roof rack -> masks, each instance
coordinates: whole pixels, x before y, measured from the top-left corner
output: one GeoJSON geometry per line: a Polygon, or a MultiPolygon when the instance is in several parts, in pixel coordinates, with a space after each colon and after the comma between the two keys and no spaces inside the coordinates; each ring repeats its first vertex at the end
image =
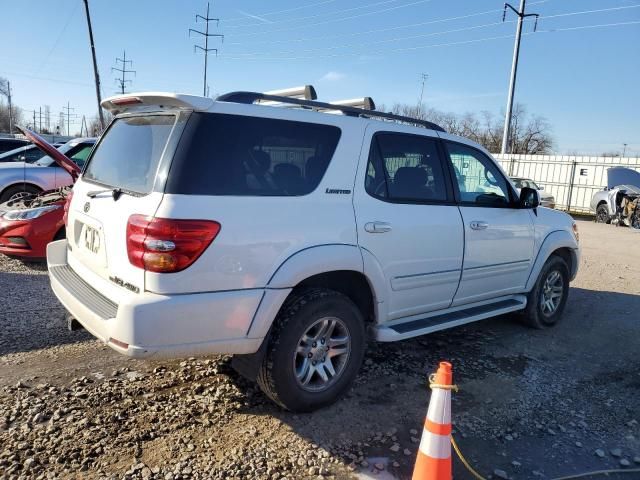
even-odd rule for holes
{"type": "Polygon", "coordinates": [[[216,100],[221,101],[234,103],[251,104],[258,102],[271,101],[284,104],[295,105],[311,109],[340,111],[346,115],[355,117],[378,118],[386,120],[392,120],[404,123],[421,126],[433,130],[445,132],[445,130],[437,124],[427,121],[399,115],[371,110],[366,110],[347,105],[342,105],[303,99],[279,96],[255,92],[241,91],[237,91],[221,95],[216,100]]]}

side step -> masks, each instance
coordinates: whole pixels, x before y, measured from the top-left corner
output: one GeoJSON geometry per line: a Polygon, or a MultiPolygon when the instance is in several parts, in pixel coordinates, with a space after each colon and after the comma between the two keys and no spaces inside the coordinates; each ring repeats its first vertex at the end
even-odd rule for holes
{"type": "Polygon", "coordinates": [[[376,328],[376,340],[384,342],[397,341],[445,329],[523,309],[526,307],[526,295],[515,295],[488,303],[461,306],[442,312],[435,312],[429,316],[413,320],[397,321],[391,325],[383,325],[376,328]]]}

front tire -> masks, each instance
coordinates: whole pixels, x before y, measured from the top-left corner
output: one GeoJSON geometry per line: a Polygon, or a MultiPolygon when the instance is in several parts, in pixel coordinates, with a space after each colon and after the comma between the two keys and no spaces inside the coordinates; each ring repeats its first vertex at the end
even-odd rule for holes
{"type": "Polygon", "coordinates": [[[554,326],[561,318],[567,301],[569,290],[569,270],[565,260],[556,255],[552,255],[544,265],[532,290],[528,295],[527,300],[527,306],[524,311],[523,320],[529,327],[540,329],[554,326]]]}
{"type": "Polygon", "coordinates": [[[604,204],[602,204],[597,206],[596,213],[596,220],[595,218],[596,223],[604,223],[609,224],[611,221],[607,206],[604,204]]]}
{"type": "Polygon", "coordinates": [[[267,396],[283,408],[298,412],[309,412],[335,402],[350,386],[362,363],[366,342],[363,316],[355,304],[343,294],[328,289],[312,288],[300,291],[288,299],[275,321],[269,340],[268,348],[257,378],[258,384],[267,396]]]}
{"type": "Polygon", "coordinates": [[[0,203],[4,203],[13,200],[17,200],[21,198],[26,197],[32,198],[39,194],[41,190],[31,185],[27,184],[21,184],[19,185],[15,185],[8,188],[0,195],[0,203]]]}

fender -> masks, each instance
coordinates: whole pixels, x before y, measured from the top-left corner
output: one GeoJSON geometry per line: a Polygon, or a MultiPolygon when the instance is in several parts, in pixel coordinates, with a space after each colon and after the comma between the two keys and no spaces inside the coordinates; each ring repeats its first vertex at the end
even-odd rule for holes
{"type": "Polygon", "coordinates": [[[579,247],[578,243],[571,233],[565,230],[552,231],[547,235],[538,251],[537,255],[528,279],[526,285],[525,291],[530,291],[533,287],[543,267],[547,260],[554,251],[563,248],[569,248],[572,258],[572,268],[570,272],[570,280],[574,279],[577,273],[580,256],[579,247]]]}
{"type": "Polygon", "coordinates": [[[376,323],[381,324],[388,320],[388,306],[387,297],[388,289],[387,284],[383,270],[378,260],[372,252],[364,248],[361,248],[364,268],[364,273],[371,286],[374,296],[375,302],[375,313],[376,323]]]}
{"type": "Polygon", "coordinates": [[[298,284],[309,277],[326,272],[341,270],[350,270],[363,273],[363,262],[358,246],[345,244],[328,244],[309,247],[298,251],[287,258],[275,271],[267,283],[264,293],[247,333],[249,338],[262,338],[267,335],[272,323],[281,307],[291,291],[298,284]]]}
{"type": "Polygon", "coordinates": [[[314,275],[336,270],[351,270],[364,273],[362,256],[357,246],[345,244],[328,244],[309,247],[295,253],[286,259],[276,270],[267,283],[267,288],[292,288],[302,281],[314,275]]]}

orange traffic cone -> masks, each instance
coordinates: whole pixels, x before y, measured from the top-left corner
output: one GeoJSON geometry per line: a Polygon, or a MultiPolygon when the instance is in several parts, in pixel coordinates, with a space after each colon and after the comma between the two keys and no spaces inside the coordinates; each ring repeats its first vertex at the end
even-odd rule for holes
{"type": "Polygon", "coordinates": [[[452,473],[451,446],[450,442],[451,428],[451,390],[457,388],[452,383],[452,365],[447,362],[440,362],[435,378],[430,378],[430,385],[432,393],[425,422],[412,479],[417,480],[452,480],[452,473]]]}

